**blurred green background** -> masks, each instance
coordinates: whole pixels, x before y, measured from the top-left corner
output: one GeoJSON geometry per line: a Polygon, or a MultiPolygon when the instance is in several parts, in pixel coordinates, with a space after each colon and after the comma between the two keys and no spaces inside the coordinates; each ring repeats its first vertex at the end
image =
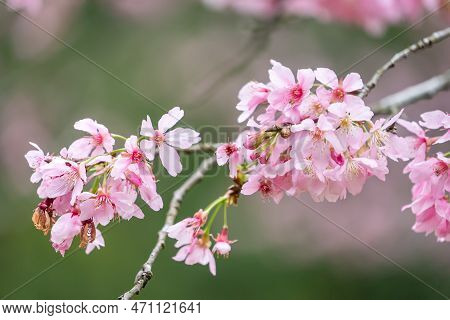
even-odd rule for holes
{"type": "MultiPolygon", "coordinates": [[[[106,247],[87,256],[81,250],[62,258],[51,248],[47,238],[34,229],[30,218],[38,200],[29,178],[31,172],[23,156],[30,148],[28,141],[37,142],[45,151],[56,152],[81,135],[72,128],[74,122],[85,117],[91,117],[106,125],[112,132],[127,135],[135,133],[141,120],[148,114],[156,119],[163,113],[159,108],[114,79],[79,55],[1,5],[0,11],[0,175],[1,220],[0,225],[0,298],[25,284],[8,299],[114,299],[131,286],[136,273],[156,241],[156,233],[163,224],[164,212],[155,213],[146,208],[146,219],[118,223],[104,233],[106,247]],[[53,264],[53,267],[30,282],[26,282],[53,264]]],[[[67,1],[54,1],[44,15],[32,19],[166,109],[179,104],[186,110],[185,121],[194,127],[235,125],[238,113],[235,109],[238,89],[249,80],[267,81],[268,59],[273,58],[294,69],[323,66],[342,71],[402,31],[406,26],[391,27],[383,37],[373,37],[356,28],[301,19],[283,19],[263,43],[250,40],[256,29],[266,33],[266,23],[224,12],[211,12],[197,1],[178,1],[152,0],[142,8],[133,11],[107,1],[67,1]]],[[[202,266],[189,267],[170,259],[176,252],[170,239],[154,266],[155,276],[138,298],[153,299],[437,299],[442,297],[413,277],[362,245],[293,199],[286,199],[278,206],[254,196],[241,199],[239,207],[229,211],[231,238],[239,239],[229,259],[217,259],[218,274],[215,278],[202,266]]],[[[410,185],[401,164],[391,164],[391,172],[386,183],[371,180],[360,196],[334,204],[314,204],[305,196],[305,201],[443,293],[450,296],[450,246],[410,231],[414,218],[410,212],[400,213],[400,207],[410,201],[410,185]]],[[[370,102],[446,70],[449,66],[450,45],[443,43],[398,65],[369,97],[370,102]]],[[[362,74],[365,80],[392,54],[443,25],[443,21],[433,16],[350,69],[362,74]]],[[[207,179],[187,196],[178,219],[189,216],[221,194],[230,183],[222,170],[207,179]]],[[[418,103],[408,109],[408,117],[413,119],[425,110],[436,108],[448,111],[450,95],[446,92],[429,101],[418,103]]],[[[175,183],[186,179],[185,175],[175,179],[162,178],[158,186],[167,207],[175,183]]]]}

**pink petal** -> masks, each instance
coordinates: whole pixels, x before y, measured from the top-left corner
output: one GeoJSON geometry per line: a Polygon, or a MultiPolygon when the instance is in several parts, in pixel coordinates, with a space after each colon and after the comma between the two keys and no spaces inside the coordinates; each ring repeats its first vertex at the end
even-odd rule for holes
{"type": "Polygon", "coordinates": [[[160,146],[159,150],[159,154],[161,161],[163,165],[171,176],[175,176],[182,171],[182,166],[179,155],[178,154],[175,148],[172,147],[164,143],[160,146]]]}
{"type": "Polygon", "coordinates": [[[294,84],[295,84],[295,79],[293,74],[291,70],[280,63],[274,60],[271,60],[271,63],[273,66],[271,70],[269,70],[269,77],[272,84],[277,87],[288,87],[294,84]]]}
{"type": "Polygon", "coordinates": [[[397,122],[398,124],[402,126],[406,129],[412,133],[413,133],[419,137],[424,137],[425,135],[425,133],[423,129],[415,122],[410,122],[402,119],[398,119],[397,122]]]}
{"type": "Polygon", "coordinates": [[[194,144],[198,143],[201,139],[199,133],[191,129],[183,128],[178,128],[166,133],[165,138],[166,143],[176,148],[185,149],[190,148],[194,144]]]}
{"type": "Polygon", "coordinates": [[[72,159],[80,159],[87,158],[94,147],[92,143],[92,139],[89,137],[84,137],[75,141],[69,146],[68,151],[68,157],[72,159]]]}
{"type": "Polygon", "coordinates": [[[337,76],[335,72],[327,68],[317,68],[315,71],[315,76],[317,80],[326,86],[329,87],[333,88],[333,89],[338,87],[338,80],[337,76]]]}
{"type": "Polygon", "coordinates": [[[138,149],[138,140],[137,136],[133,135],[132,134],[125,142],[125,148],[128,153],[132,153],[134,150],[138,149]]]}
{"type": "Polygon", "coordinates": [[[309,91],[312,87],[315,81],[315,75],[312,69],[301,69],[297,71],[297,78],[298,82],[301,86],[304,91],[309,91]]]}
{"type": "Polygon", "coordinates": [[[350,73],[345,77],[343,81],[342,86],[345,92],[353,92],[362,89],[364,86],[363,82],[359,74],[355,73],[350,73]]]}
{"type": "Polygon", "coordinates": [[[298,132],[306,130],[310,131],[314,129],[315,128],[315,124],[313,120],[309,118],[304,120],[299,124],[291,126],[291,131],[294,132],[298,132]]]}
{"type": "Polygon", "coordinates": [[[154,135],[154,129],[151,120],[151,119],[147,114],[147,116],[146,120],[142,120],[140,134],[144,136],[150,137],[154,135]]]}
{"type": "Polygon", "coordinates": [[[187,256],[188,255],[190,250],[190,246],[189,245],[185,245],[187,246],[182,247],[173,258],[173,260],[180,262],[185,260],[187,256]]]}
{"type": "Polygon", "coordinates": [[[87,118],[87,119],[80,120],[75,123],[74,126],[75,129],[78,130],[87,132],[93,135],[97,134],[99,131],[97,130],[105,128],[104,126],[100,125],[95,121],[91,119],[87,118]]]}
{"type": "Polygon", "coordinates": [[[443,135],[437,140],[436,140],[434,144],[437,144],[444,143],[450,140],[450,130],[446,130],[448,131],[443,135]]]}
{"type": "Polygon", "coordinates": [[[144,153],[146,157],[149,161],[153,161],[155,153],[156,144],[151,140],[144,140],[140,142],[140,148],[144,153]]]}
{"type": "Polygon", "coordinates": [[[447,116],[446,113],[443,112],[439,110],[435,110],[435,111],[428,112],[421,114],[421,118],[424,120],[419,122],[420,125],[429,129],[437,129],[443,126],[444,121],[447,116]]]}
{"type": "Polygon", "coordinates": [[[259,190],[260,185],[259,181],[259,177],[250,176],[249,180],[243,185],[241,193],[245,195],[249,195],[253,194],[259,190]]]}
{"type": "Polygon", "coordinates": [[[179,107],[174,107],[166,114],[162,116],[158,123],[158,130],[164,133],[169,129],[175,125],[178,121],[182,119],[184,115],[184,111],[179,107]]]}

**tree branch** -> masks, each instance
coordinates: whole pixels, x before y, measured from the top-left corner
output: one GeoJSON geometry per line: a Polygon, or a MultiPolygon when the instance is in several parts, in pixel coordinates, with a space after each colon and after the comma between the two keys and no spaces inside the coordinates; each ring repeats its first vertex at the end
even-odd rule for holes
{"type": "Polygon", "coordinates": [[[443,74],[436,76],[421,83],[414,85],[380,100],[373,108],[374,113],[378,115],[383,114],[390,114],[398,112],[400,108],[421,100],[430,99],[435,96],[438,92],[450,89],[450,69],[443,74]]]}
{"type": "Polygon", "coordinates": [[[403,50],[394,55],[390,60],[379,69],[376,72],[361,91],[359,95],[362,98],[366,97],[372,89],[374,89],[380,79],[386,71],[394,67],[396,63],[403,59],[405,59],[411,54],[423,49],[428,48],[437,43],[449,37],[450,35],[450,26],[448,28],[435,32],[431,35],[422,39],[403,50]]]}
{"type": "Polygon", "coordinates": [[[118,298],[121,300],[129,300],[140,292],[153,277],[152,268],[155,261],[160,252],[164,248],[167,235],[166,229],[173,225],[184,196],[191,188],[202,180],[205,174],[216,162],[215,156],[213,156],[204,160],[193,174],[175,191],[171,200],[169,208],[167,212],[165,223],[161,230],[158,233],[158,239],[148,258],[136,275],[133,287],[118,298]]]}

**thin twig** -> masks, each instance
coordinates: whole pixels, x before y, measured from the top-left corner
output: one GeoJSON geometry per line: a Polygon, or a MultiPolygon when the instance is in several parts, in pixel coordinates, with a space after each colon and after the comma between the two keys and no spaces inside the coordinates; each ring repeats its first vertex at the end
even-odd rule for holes
{"type": "Polygon", "coordinates": [[[118,298],[121,300],[129,300],[140,292],[145,287],[149,280],[153,277],[152,268],[155,261],[160,252],[164,248],[167,235],[166,229],[173,225],[184,196],[191,188],[202,180],[205,174],[216,162],[216,161],[214,156],[204,160],[193,174],[174,192],[166,217],[165,223],[161,230],[158,233],[158,239],[148,258],[136,275],[133,287],[118,298]]]}
{"type": "Polygon", "coordinates": [[[396,63],[403,59],[407,58],[410,54],[429,47],[449,37],[450,35],[450,26],[448,28],[435,32],[431,35],[422,39],[403,50],[394,55],[390,60],[379,69],[375,73],[365,86],[361,91],[359,95],[362,98],[366,97],[372,89],[374,89],[380,79],[386,71],[394,67],[396,63]]]}
{"type": "Polygon", "coordinates": [[[450,89],[450,69],[443,74],[431,78],[421,83],[414,85],[380,100],[373,108],[374,113],[378,115],[383,114],[389,114],[396,113],[401,108],[409,105],[415,102],[426,99],[430,99],[441,91],[448,90],[450,89]]]}

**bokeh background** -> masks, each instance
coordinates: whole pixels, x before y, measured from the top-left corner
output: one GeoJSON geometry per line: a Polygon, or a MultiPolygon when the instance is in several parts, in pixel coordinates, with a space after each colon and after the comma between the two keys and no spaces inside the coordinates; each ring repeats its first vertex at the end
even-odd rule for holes
{"type": "MultiPolygon", "coordinates": [[[[26,284],[7,298],[14,299],[114,299],[131,286],[136,272],[147,257],[156,240],[156,233],[163,224],[164,212],[156,213],[146,210],[147,218],[118,224],[104,234],[106,247],[87,256],[80,250],[63,259],[52,249],[47,238],[33,228],[31,216],[38,199],[29,178],[31,172],[23,156],[30,148],[28,141],[36,142],[47,151],[56,151],[80,136],[72,127],[75,120],[91,117],[108,126],[111,131],[125,135],[134,133],[145,114],[157,118],[163,113],[160,109],[36,27],[0,4],[0,253],[0,297],[4,297],[20,286],[26,284]],[[53,264],[53,267],[30,282],[26,282],[53,264]]],[[[198,1],[134,0],[86,1],[48,0],[42,12],[32,18],[38,25],[51,32],[167,109],[178,104],[186,110],[185,121],[194,127],[209,126],[233,126],[238,115],[235,109],[238,89],[249,80],[267,81],[268,61],[273,58],[294,69],[323,66],[342,71],[405,29],[407,25],[392,27],[382,36],[374,37],[355,27],[336,24],[323,24],[311,19],[284,19],[274,29],[265,22],[227,12],[211,12],[198,1]]],[[[229,259],[218,259],[218,274],[215,278],[202,266],[188,267],[171,259],[175,252],[171,239],[154,266],[155,276],[139,297],[149,299],[415,299],[442,298],[432,290],[329,223],[294,199],[285,198],[279,206],[254,196],[242,198],[238,207],[229,211],[231,237],[239,239],[229,259]]],[[[411,231],[414,218],[410,212],[401,212],[400,207],[410,201],[410,182],[402,172],[403,163],[391,163],[387,183],[371,178],[360,195],[335,204],[313,203],[306,195],[303,200],[445,294],[450,295],[450,245],[411,231]]],[[[450,43],[442,43],[401,63],[384,78],[367,100],[372,103],[389,94],[449,69],[450,43]]],[[[350,69],[361,73],[365,80],[395,52],[446,24],[440,17],[430,17],[350,69]]],[[[223,170],[210,177],[189,194],[183,204],[179,219],[188,216],[222,194],[229,183],[223,170]]],[[[408,106],[407,117],[415,120],[422,111],[438,108],[449,111],[450,94],[444,91],[433,99],[408,106]]],[[[185,178],[174,179],[162,178],[158,186],[167,206],[174,183],[185,178]]]]}

